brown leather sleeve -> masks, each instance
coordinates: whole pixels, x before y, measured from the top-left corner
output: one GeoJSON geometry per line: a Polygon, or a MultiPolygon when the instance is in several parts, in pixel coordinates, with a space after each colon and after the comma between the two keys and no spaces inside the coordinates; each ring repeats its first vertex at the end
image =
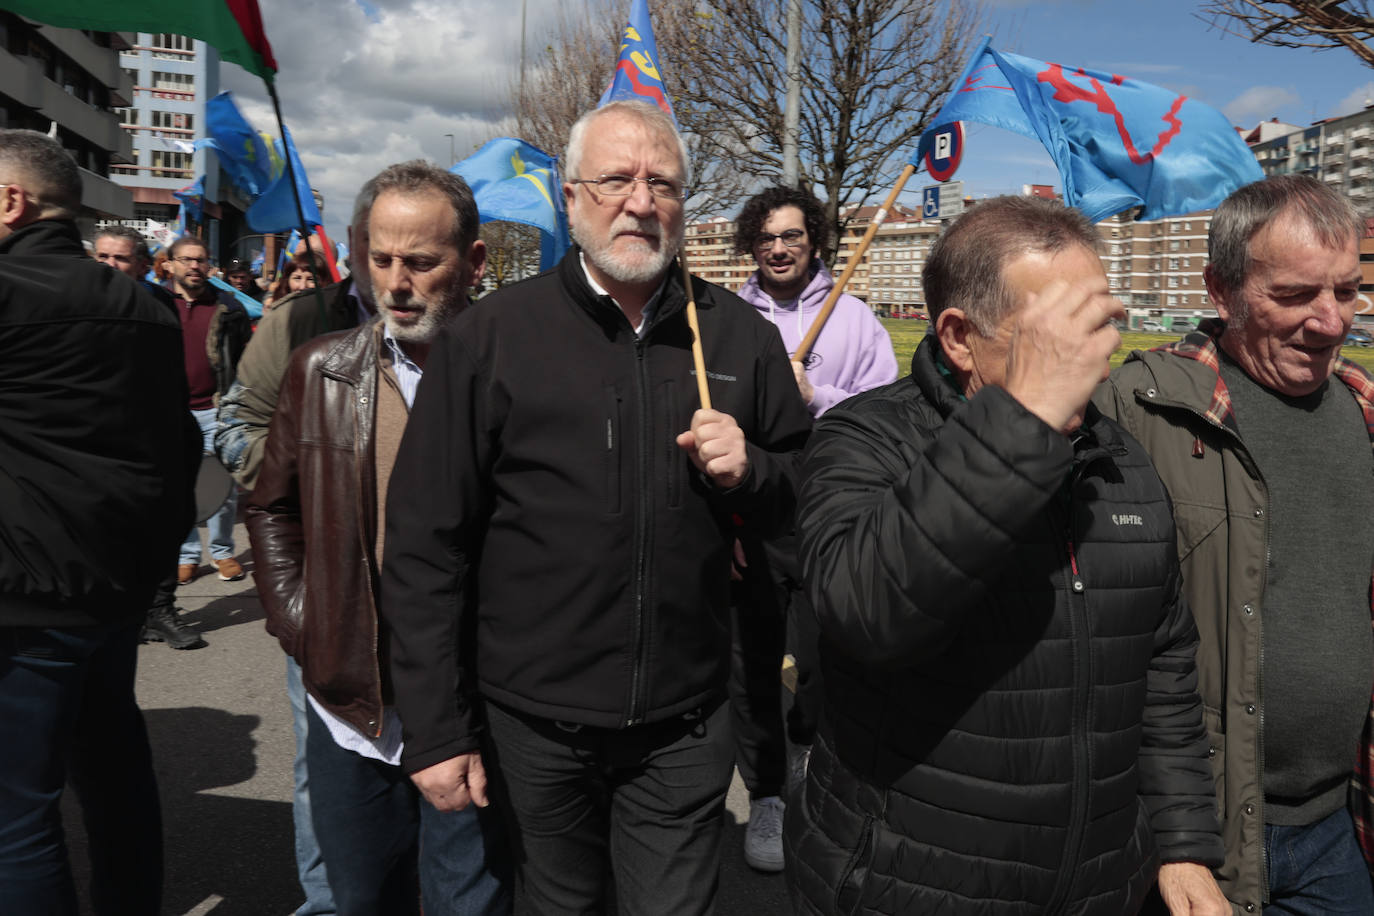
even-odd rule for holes
{"type": "Polygon", "coordinates": [[[299,412],[309,366],[307,350],[300,350],[290,361],[275,414],[272,418],[257,484],[249,497],[245,513],[255,566],[254,576],[258,592],[266,613],[268,632],[277,638],[286,652],[299,660],[298,643],[302,622],[303,567],[305,543],[302,523],[298,471],[298,434],[299,412]]]}

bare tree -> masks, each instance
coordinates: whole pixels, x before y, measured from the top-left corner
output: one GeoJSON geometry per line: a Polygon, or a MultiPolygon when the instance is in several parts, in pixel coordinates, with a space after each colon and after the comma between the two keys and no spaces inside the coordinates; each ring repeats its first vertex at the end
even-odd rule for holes
{"type": "Polygon", "coordinates": [[[483,289],[498,289],[537,273],[540,266],[541,246],[541,235],[538,229],[523,224],[505,221],[492,221],[481,224],[479,235],[487,246],[486,269],[482,283],[483,289]]]}
{"type": "MultiPolygon", "coordinates": [[[[962,0],[803,0],[802,102],[799,144],[801,185],[817,189],[839,238],[850,210],[887,191],[967,62],[982,7],[962,0]]],[[[681,119],[714,163],[760,183],[778,183],[782,173],[783,122],[786,64],[786,0],[713,0],[700,6],[698,16],[672,35],[672,49],[689,59],[665,64],[668,76],[679,80],[675,98],[681,119]]]]}
{"type": "Polygon", "coordinates": [[[1374,33],[1374,15],[1369,0],[1288,0],[1281,2],[1266,0],[1209,0],[1202,9],[1220,29],[1248,38],[1252,42],[1282,47],[1329,49],[1346,48],[1353,52],[1368,66],[1374,67],[1374,49],[1370,43],[1374,33]]]}
{"type": "MultiPolygon", "coordinates": [[[[977,0],[803,0],[802,108],[800,145],[801,183],[826,200],[829,217],[840,232],[850,209],[887,190],[964,66],[981,13],[977,0]]],[[[736,209],[749,190],[780,181],[782,167],[786,0],[697,0],[657,4],[653,11],[660,70],[691,153],[693,216],[736,209]]],[[[626,14],[625,3],[596,0],[579,19],[563,10],[557,40],[546,48],[522,88],[512,87],[512,103],[518,135],[551,152],[560,152],[575,118],[596,104],[610,79],[626,14]]]]}

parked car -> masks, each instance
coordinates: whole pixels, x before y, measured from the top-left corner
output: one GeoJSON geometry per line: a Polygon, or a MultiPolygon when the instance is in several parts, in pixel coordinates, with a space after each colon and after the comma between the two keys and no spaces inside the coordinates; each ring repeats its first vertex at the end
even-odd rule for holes
{"type": "Polygon", "coordinates": [[[1144,333],[1149,333],[1164,334],[1169,332],[1159,321],[1151,319],[1144,319],[1140,325],[1139,330],[1144,333]]]}
{"type": "Polygon", "coordinates": [[[1374,335],[1363,329],[1352,327],[1345,338],[1345,346],[1367,347],[1374,347],[1374,335]]]}

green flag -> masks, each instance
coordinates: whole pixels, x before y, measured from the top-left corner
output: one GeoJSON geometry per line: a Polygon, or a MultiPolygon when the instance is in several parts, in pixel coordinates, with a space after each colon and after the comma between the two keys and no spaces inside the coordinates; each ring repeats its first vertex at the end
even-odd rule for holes
{"type": "Polygon", "coordinates": [[[100,31],[169,32],[199,39],[216,48],[221,58],[237,64],[271,83],[277,66],[265,33],[257,0],[0,0],[0,7],[36,21],[55,26],[100,31]]]}

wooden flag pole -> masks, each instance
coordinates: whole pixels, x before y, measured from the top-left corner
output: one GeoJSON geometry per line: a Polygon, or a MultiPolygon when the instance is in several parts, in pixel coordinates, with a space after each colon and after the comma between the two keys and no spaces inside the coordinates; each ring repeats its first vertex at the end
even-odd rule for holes
{"type": "Polygon", "coordinates": [[[916,169],[915,164],[907,163],[881,208],[876,212],[857,248],[825,300],[819,313],[790,359],[795,362],[804,362],[835,306],[841,293],[860,263],[877,231],[894,205],[899,194],[916,169]]]}
{"type": "Polygon", "coordinates": [[[692,341],[692,352],[701,409],[712,409],[708,385],[695,299],[691,277],[688,267],[685,244],[679,255],[685,291],[687,299],[686,317],[693,336],[692,341]]]}

